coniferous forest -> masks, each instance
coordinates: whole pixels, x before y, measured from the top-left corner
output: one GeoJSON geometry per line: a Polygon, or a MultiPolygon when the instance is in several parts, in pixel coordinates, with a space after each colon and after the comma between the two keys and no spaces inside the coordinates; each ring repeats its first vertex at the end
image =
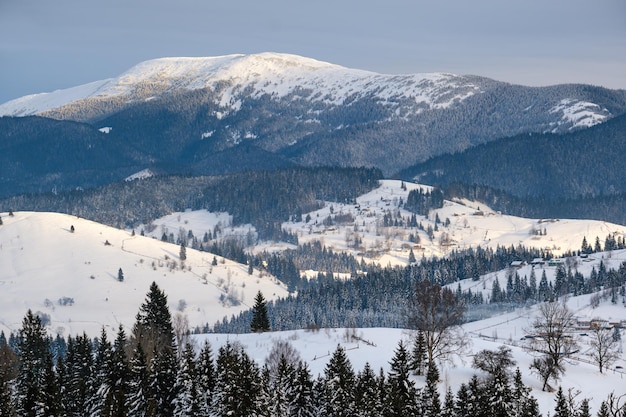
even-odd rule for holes
{"type": "MultiPolygon", "coordinates": [[[[40,317],[28,311],[18,332],[7,337],[0,333],[0,416],[381,416],[459,417],[470,416],[540,416],[537,402],[524,382],[508,347],[502,346],[497,351],[483,350],[474,355],[473,366],[478,371],[455,392],[441,387],[439,371],[435,361],[427,361],[422,330],[418,331],[410,347],[401,341],[390,355],[388,371],[374,369],[367,363],[363,369],[354,369],[341,345],[337,346],[320,375],[315,376],[287,340],[276,342],[264,363],[255,362],[237,342],[228,342],[215,351],[208,341],[195,346],[189,333],[173,326],[166,295],[154,282],[139,309],[133,329],[118,328],[115,338],[111,341],[104,328],[100,336],[92,339],[86,334],[53,339],[48,335],[40,317]],[[419,386],[411,375],[423,375],[424,384],[419,386]]],[[[588,398],[576,403],[558,387],[554,416],[590,416],[588,398]]],[[[249,330],[268,331],[264,297],[259,293],[249,330]]],[[[621,416],[620,411],[612,409],[616,399],[609,394],[597,416],[613,415],[621,416]],[[611,410],[618,414],[602,414],[611,410]]],[[[463,305],[457,294],[449,291],[451,296],[463,305]]]]}

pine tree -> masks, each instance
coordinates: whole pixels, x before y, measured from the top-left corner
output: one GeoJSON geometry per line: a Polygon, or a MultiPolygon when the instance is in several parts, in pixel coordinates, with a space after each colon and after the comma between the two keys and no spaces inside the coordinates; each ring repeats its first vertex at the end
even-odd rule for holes
{"type": "Polygon", "coordinates": [[[388,391],[386,401],[386,414],[390,416],[414,416],[418,415],[418,406],[416,400],[416,389],[413,382],[409,377],[409,356],[403,342],[400,341],[390,365],[390,370],[388,378],[388,391]]]}
{"type": "Polygon", "coordinates": [[[111,344],[108,340],[106,331],[103,327],[97,346],[96,354],[94,360],[94,371],[92,375],[89,379],[89,390],[90,394],[88,410],[90,416],[95,416],[106,415],[107,411],[105,401],[109,394],[109,388],[107,381],[109,366],[112,359],[112,348],[111,344]]]}
{"type": "Polygon", "coordinates": [[[414,340],[413,349],[411,360],[411,368],[416,375],[423,375],[424,368],[426,364],[427,360],[427,356],[426,352],[424,334],[422,330],[418,330],[417,336],[414,340]]]}
{"type": "Polygon", "coordinates": [[[214,393],[216,380],[216,373],[211,346],[209,342],[205,340],[204,344],[199,354],[197,364],[197,376],[199,395],[199,416],[209,416],[212,409],[212,398],[214,393]]]}
{"type": "Polygon", "coordinates": [[[65,363],[66,365],[66,382],[62,396],[66,409],[66,413],[70,416],[82,416],[87,409],[90,398],[93,393],[90,390],[89,381],[94,371],[91,341],[85,333],[74,338],[68,337],[68,346],[65,363]]]}
{"type": "Polygon", "coordinates": [[[267,309],[266,302],[260,290],[255,297],[255,303],[253,307],[253,317],[250,326],[251,332],[265,332],[270,330],[270,326],[267,309]]]}
{"type": "Polygon", "coordinates": [[[424,412],[424,417],[438,417],[441,412],[441,402],[437,386],[439,378],[439,372],[435,363],[429,363],[426,378],[426,386],[422,394],[422,405],[424,412]]]}
{"type": "Polygon", "coordinates": [[[149,365],[149,385],[148,408],[148,414],[156,416],[172,416],[174,413],[175,399],[177,395],[176,380],[178,368],[176,356],[174,350],[165,348],[159,352],[153,352],[153,357],[149,365]]]}
{"type": "Polygon", "coordinates": [[[124,280],[124,272],[123,274],[122,268],[119,268],[117,277],[118,281],[123,282],[124,280]]]}
{"type": "Polygon", "coordinates": [[[143,417],[147,415],[147,410],[149,390],[148,367],[146,361],[146,357],[141,344],[136,344],[134,349],[132,358],[130,364],[130,371],[127,395],[128,417],[143,417]]]}
{"type": "Polygon", "coordinates": [[[314,401],[314,393],[313,388],[314,386],[311,374],[307,364],[300,360],[296,372],[296,378],[294,382],[293,392],[293,396],[291,404],[292,415],[295,417],[314,417],[316,414],[316,409],[314,401]]]}
{"type": "Polygon", "coordinates": [[[178,394],[175,400],[175,415],[182,417],[195,417],[199,415],[200,409],[199,393],[197,383],[197,377],[194,347],[189,343],[187,343],[184,350],[180,368],[177,376],[176,385],[178,394]]]}
{"type": "Polygon", "coordinates": [[[354,389],[355,374],[343,348],[339,344],[324,370],[323,384],[323,414],[327,416],[344,417],[353,416],[355,408],[354,389]]]}
{"type": "Polygon", "coordinates": [[[19,367],[15,387],[16,411],[19,416],[36,416],[43,412],[46,406],[45,382],[52,367],[49,339],[46,335],[45,329],[39,317],[28,310],[27,314],[23,320],[19,335],[19,367]]]}
{"type": "Polygon", "coordinates": [[[553,417],[575,417],[570,414],[569,408],[566,399],[561,386],[559,386],[555,398],[556,403],[554,412],[553,417]]]}
{"type": "Polygon", "coordinates": [[[355,390],[355,401],[357,408],[357,412],[360,417],[370,417],[381,416],[384,405],[380,398],[384,398],[380,390],[379,384],[376,375],[368,362],[366,363],[362,371],[357,374],[355,390]]]}
{"type": "Polygon", "coordinates": [[[456,417],[455,404],[454,395],[450,387],[448,387],[445,397],[442,411],[439,417],[456,417]]]}

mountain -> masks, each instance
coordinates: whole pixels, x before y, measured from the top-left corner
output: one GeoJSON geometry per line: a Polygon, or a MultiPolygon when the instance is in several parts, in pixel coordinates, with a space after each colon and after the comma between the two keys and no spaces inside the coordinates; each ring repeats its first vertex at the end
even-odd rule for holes
{"type": "MultiPolygon", "coordinates": [[[[387,75],[346,68],[294,55],[264,53],[203,58],[166,58],[143,62],[117,77],[69,89],[23,97],[0,105],[0,121],[16,117],[37,116],[69,123],[81,123],[102,134],[122,158],[112,161],[105,169],[120,180],[129,174],[128,170],[150,169],[171,174],[198,175],[299,165],[367,166],[380,168],[386,176],[437,155],[460,151],[501,138],[522,134],[563,133],[584,129],[626,113],[626,92],[585,85],[564,85],[536,88],[508,84],[481,77],[441,73],[397,75],[387,75]],[[223,157],[238,163],[221,163],[223,157]]],[[[42,187],[67,189],[108,180],[85,175],[83,185],[54,168],[48,176],[41,175],[42,187]]],[[[37,191],[27,183],[19,184],[26,172],[15,168],[8,174],[2,167],[0,177],[15,177],[17,182],[2,195],[37,191]]],[[[14,131],[13,137],[29,136],[34,131],[26,122],[21,131],[14,131]]],[[[13,138],[0,129],[0,143],[10,143],[13,138]]],[[[5,157],[20,162],[25,156],[10,151],[5,157]]],[[[40,121],[36,136],[45,137],[48,130],[40,121]]],[[[68,125],[66,138],[77,138],[77,133],[68,125]]],[[[41,139],[41,149],[45,152],[47,144],[41,139]]]]}

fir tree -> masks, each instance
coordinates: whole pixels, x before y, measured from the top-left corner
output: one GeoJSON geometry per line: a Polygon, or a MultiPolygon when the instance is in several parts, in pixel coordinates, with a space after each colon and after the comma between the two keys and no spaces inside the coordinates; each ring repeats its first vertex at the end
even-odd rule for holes
{"type": "Polygon", "coordinates": [[[270,330],[270,325],[268,315],[266,302],[262,294],[259,290],[255,298],[255,303],[253,307],[253,315],[251,323],[250,328],[252,332],[265,332],[270,330]]]}
{"type": "MultiPolygon", "coordinates": [[[[416,400],[416,390],[413,382],[409,377],[409,356],[403,342],[400,341],[390,365],[390,370],[388,378],[388,387],[387,397],[385,403],[385,413],[389,416],[414,416],[418,415],[418,406],[416,400]]],[[[435,414],[430,415],[435,417],[435,414]]]]}
{"type": "Polygon", "coordinates": [[[573,417],[570,412],[567,402],[567,400],[564,394],[561,386],[559,386],[555,398],[556,403],[554,412],[553,417],[573,417]]]}
{"type": "Polygon", "coordinates": [[[323,414],[327,416],[340,417],[344,417],[353,416],[355,408],[354,389],[355,376],[351,365],[344,350],[339,344],[324,370],[323,384],[323,414]]]}
{"type": "Polygon", "coordinates": [[[450,387],[447,388],[443,408],[440,417],[456,417],[455,404],[454,395],[450,387]]]}
{"type": "Polygon", "coordinates": [[[147,368],[146,357],[141,344],[136,344],[134,349],[132,358],[130,364],[130,371],[127,395],[128,417],[143,417],[147,415],[147,411],[149,387],[148,370],[147,368]]]}
{"type": "Polygon", "coordinates": [[[149,385],[148,408],[148,414],[156,416],[172,416],[174,413],[175,400],[177,396],[176,381],[178,367],[175,352],[171,349],[164,349],[160,352],[153,352],[153,358],[149,365],[149,385]]]}
{"type": "Polygon", "coordinates": [[[19,335],[19,367],[15,387],[16,411],[19,416],[40,416],[46,407],[46,396],[45,387],[46,379],[51,371],[52,365],[49,340],[39,317],[28,310],[27,314],[23,320],[19,335]]]}
{"type": "Polygon", "coordinates": [[[122,268],[119,268],[117,277],[118,281],[123,282],[124,280],[124,272],[123,274],[122,268]]]}
{"type": "Polygon", "coordinates": [[[209,416],[212,408],[212,397],[214,393],[216,380],[216,373],[211,346],[209,342],[205,340],[204,344],[199,354],[197,364],[197,372],[198,388],[200,396],[199,399],[199,415],[204,416],[209,416]]]}
{"type": "Polygon", "coordinates": [[[427,355],[426,351],[425,344],[424,334],[422,330],[418,330],[417,336],[414,340],[413,349],[411,360],[411,368],[416,375],[423,375],[423,371],[427,361],[427,355]]]}
{"type": "Polygon", "coordinates": [[[192,345],[187,343],[184,350],[180,368],[177,376],[176,385],[177,396],[175,400],[175,415],[182,417],[195,417],[199,415],[200,409],[200,395],[197,384],[197,376],[195,358],[195,353],[192,345]]]}
{"type": "Polygon", "coordinates": [[[435,363],[429,363],[426,378],[426,386],[422,394],[422,406],[424,411],[423,416],[426,417],[438,417],[441,412],[441,402],[437,386],[439,378],[439,372],[435,363]]]}
{"type": "Polygon", "coordinates": [[[370,365],[366,363],[363,370],[357,374],[355,390],[355,400],[359,417],[376,417],[381,415],[384,404],[381,400],[382,396],[376,375],[370,365]]]}
{"type": "Polygon", "coordinates": [[[92,376],[89,380],[89,391],[91,394],[88,408],[90,416],[95,416],[106,415],[105,400],[109,394],[109,386],[107,383],[108,370],[112,355],[112,345],[108,340],[106,331],[103,327],[101,335],[98,340],[96,354],[94,360],[94,371],[92,376]]]}
{"type": "Polygon", "coordinates": [[[314,403],[313,380],[307,364],[304,362],[300,361],[296,371],[296,378],[294,382],[293,392],[293,396],[291,404],[292,415],[295,417],[314,417],[316,414],[316,408],[314,403]]]}

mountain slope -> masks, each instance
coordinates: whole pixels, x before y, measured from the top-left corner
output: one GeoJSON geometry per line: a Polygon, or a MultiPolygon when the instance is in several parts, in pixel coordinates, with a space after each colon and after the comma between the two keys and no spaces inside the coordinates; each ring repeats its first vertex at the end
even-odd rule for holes
{"type": "Polygon", "coordinates": [[[254,55],[234,55],[204,58],[166,58],[143,62],[118,77],[67,90],[25,97],[0,105],[0,114],[10,116],[39,115],[59,119],[89,122],[95,128],[107,128],[109,139],[121,145],[119,151],[144,169],[157,167],[168,173],[212,174],[227,168],[215,163],[218,154],[227,150],[231,160],[241,159],[238,170],[266,169],[270,166],[303,165],[368,166],[379,167],[386,176],[436,155],[459,151],[500,138],[526,133],[563,133],[596,125],[626,112],[626,91],[579,85],[563,85],[539,88],[511,85],[480,77],[438,73],[428,74],[386,75],[351,69],[292,55],[266,53],[254,55]],[[260,158],[249,158],[250,151],[255,149],[270,153],[260,158]]]}
{"type": "Polygon", "coordinates": [[[188,317],[190,327],[212,325],[217,321],[250,308],[257,291],[261,291],[268,300],[287,295],[285,287],[271,276],[248,275],[247,266],[227,261],[212,265],[213,254],[186,249],[187,258],[182,269],[179,257],[180,247],[71,216],[53,213],[15,212],[13,217],[1,212],[0,239],[0,303],[3,307],[0,319],[0,328],[6,334],[18,329],[27,310],[40,311],[49,318],[51,330],[64,336],[77,334],[85,331],[91,336],[98,335],[102,327],[114,333],[120,323],[128,329],[132,327],[135,316],[153,280],[168,294],[168,305],[173,314],[180,312],[188,317]],[[122,282],[118,281],[118,272],[121,267],[124,277],[122,282]]]}

